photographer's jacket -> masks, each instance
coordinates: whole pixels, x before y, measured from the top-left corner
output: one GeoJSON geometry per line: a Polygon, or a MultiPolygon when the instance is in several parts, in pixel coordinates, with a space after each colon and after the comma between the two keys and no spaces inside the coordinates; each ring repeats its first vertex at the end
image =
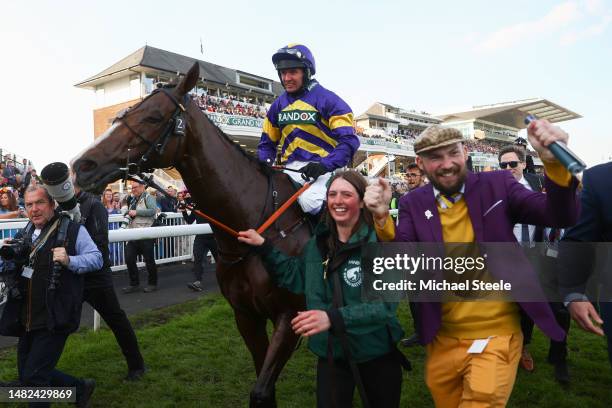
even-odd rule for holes
{"type": "Polygon", "coordinates": [[[85,275],[85,288],[95,288],[112,286],[111,264],[109,250],[108,227],[108,213],[105,207],[97,197],[90,193],[81,191],[77,196],[77,200],[80,206],[81,216],[81,224],[84,225],[91,238],[102,255],[103,265],[99,270],[93,271],[85,275]]]}
{"type": "Polygon", "coordinates": [[[41,230],[36,230],[30,222],[15,238],[22,238],[33,250],[40,242],[40,246],[29,262],[33,270],[31,278],[20,276],[18,282],[20,297],[9,296],[0,321],[0,334],[7,336],[21,336],[26,331],[45,329],[56,332],[69,333],[76,331],[80,323],[83,289],[83,274],[103,267],[102,256],[84,227],[67,219],[67,233],[64,245],[70,259],[69,266],[61,268],[56,290],[50,289],[49,280],[53,272],[52,248],[60,246],[56,241],[62,218],[56,216],[41,230]],[[50,229],[51,233],[46,237],[50,229]]]}
{"type": "Polygon", "coordinates": [[[136,210],[136,216],[129,224],[128,228],[136,228],[151,227],[154,222],[157,209],[155,198],[144,191],[138,198],[133,197],[131,202],[129,208],[136,210]]]}

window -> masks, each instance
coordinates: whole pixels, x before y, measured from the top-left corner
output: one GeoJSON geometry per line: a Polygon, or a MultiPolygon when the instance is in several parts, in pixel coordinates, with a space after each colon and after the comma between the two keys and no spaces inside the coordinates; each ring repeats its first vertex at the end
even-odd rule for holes
{"type": "Polygon", "coordinates": [[[238,83],[252,87],[268,91],[272,90],[271,89],[271,85],[270,81],[266,81],[266,80],[253,77],[247,76],[243,74],[238,74],[238,83]]]}

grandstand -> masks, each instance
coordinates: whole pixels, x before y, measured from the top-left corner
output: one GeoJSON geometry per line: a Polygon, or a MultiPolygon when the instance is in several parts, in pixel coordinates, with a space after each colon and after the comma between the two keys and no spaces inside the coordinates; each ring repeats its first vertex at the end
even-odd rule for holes
{"type": "Polygon", "coordinates": [[[361,146],[354,158],[353,163],[360,170],[367,169],[367,173],[372,176],[383,174],[387,176],[391,176],[396,173],[403,173],[408,163],[414,160],[413,140],[428,126],[441,123],[441,120],[423,111],[409,110],[404,109],[380,102],[376,102],[355,119],[357,133],[360,138],[361,146]]]}
{"type": "MultiPolygon", "coordinates": [[[[428,126],[438,124],[460,130],[466,140],[475,171],[491,170],[498,167],[497,152],[506,145],[514,143],[520,130],[525,128],[524,119],[529,113],[547,119],[554,123],[579,118],[581,116],[546,99],[535,98],[522,100],[477,106],[462,111],[433,115],[422,111],[408,110],[377,102],[355,120],[362,145],[353,162],[359,170],[367,168],[370,175],[384,174],[391,177],[396,173],[402,173],[408,163],[414,160],[413,142],[415,137],[428,126]],[[385,168],[379,164],[386,160],[388,164],[385,168]]],[[[532,150],[527,153],[533,156],[536,165],[542,164],[532,150]]]]}
{"type": "MultiPolygon", "coordinates": [[[[75,84],[76,87],[94,91],[96,96],[94,111],[94,139],[106,131],[119,111],[136,103],[152,92],[159,84],[172,83],[176,81],[179,74],[184,74],[196,61],[200,67],[200,79],[192,94],[193,99],[209,117],[214,122],[237,143],[250,153],[255,153],[265,115],[270,104],[283,90],[281,84],[277,81],[240,70],[223,67],[218,65],[149,46],[145,46],[98,73],[75,84]]],[[[180,185],[180,175],[174,170],[165,170],[166,176],[157,171],[158,181],[165,185],[171,184],[180,185]]]]}
{"type": "Polygon", "coordinates": [[[28,159],[24,157],[18,155],[0,147],[0,187],[19,187],[15,184],[12,184],[11,180],[3,176],[4,168],[8,162],[13,164],[21,174],[23,178],[28,171],[33,168],[32,162],[28,159]]]}
{"type": "MultiPolygon", "coordinates": [[[[524,119],[529,114],[535,115],[539,118],[546,119],[554,123],[580,118],[580,115],[546,99],[540,98],[534,98],[486,105],[474,106],[470,109],[435,115],[443,121],[442,125],[459,129],[467,140],[474,165],[474,169],[478,171],[497,168],[497,152],[503,146],[514,142],[520,130],[525,128],[524,119]]],[[[542,164],[535,156],[534,161],[536,165],[542,164]]]]}

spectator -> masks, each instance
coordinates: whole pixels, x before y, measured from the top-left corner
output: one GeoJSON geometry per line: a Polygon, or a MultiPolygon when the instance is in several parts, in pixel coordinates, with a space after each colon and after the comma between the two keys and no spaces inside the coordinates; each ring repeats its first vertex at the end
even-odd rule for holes
{"type": "MultiPolygon", "coordinates": [[[[500,151],[498,155],[499,165],[502,170],[508,169],[516,180],[527,189],[531,191],[544,192],[544,176],[523,172],[526,166],[524,150],[518,146],[508,145],[500,151]]],[[[524,245],[526,253],[535,261],[540,259],[538,252],[540,248],[535,246],[534,242],[544,242],[544,227],[526,224],[515,224],[513,232],[518,242],[524,245]]],[[[557,341],[550,339],[549,360],[554,366],[555,379],[562,384],[567,384],[570,380],[566,361],[567,351],[567,339],[557,341]]],[[[528,346],[531,342],[534,326],[534,322],[528,315],[521,311],[521,330],[523,334],[523,345],[520,362],[520,367],[531,373],[535,368],[533,358],[529,351],[528,346]]],[[[557,322],[568,334],[570,326],[570,319],[568,314],[564,309],[563,304],[559,302],[551,302],[550,306],[557,322]]],[[[545,274],[541,278],[548,286],[557,287],[556,279],[545,274]]]]}
{"type": "Polygon", "coordinates": [[[17,203],[14,193],[7,188],[2,188],[0,191],[0,219],[6,219],[19,218],[23,216],[23,210],[19,209],[17,203]]]}
{"type": "MultiPolygon", "coordinates": [[[[375,226],[381,239],[399,242],[517,242],[512,229],[516,222],[528,223],[537,220],[544,224],[560,227],[574,224],[578,210],[575,197],[577,182],[544,146],[556,140],[567,142],[567,134],[545,120],[535,120],[529,127],[530,141],[542,156],[546,169],[546,194],[525,189],[508,172],[471,173],[466,170],[467,149],[463,144],[465,140],[458,130],[434,125],[421,134],[415,143],[418,165],[429,178],[430,184],[415,193],[405,194],[400,204],[399,224],[397,230],[388,217],[389,185],[372,185],[368,187],[366,204],[375,216],[375,226]],[[489,211],[497,206],[496,202],[504,204],[503,211],[489,211]],[[433,222],[423,215],[423,209],[435,218],[433,222]]],[[[419,316],[419,337],[421,344],[427,345],[426,382],[436,406],[452,407],[472,405],[485,406],[505,406],[513,388],[522,347],[522,336],[518,311],[521,307],[549,337],[562,342],[566,334],[554,319],[548,303],[489,301],[485,307],[478,306],[480,302],[420,303],[417,309],[419,316]],[[467,354],[475,339],[487,339],[486,346],[479,354],[467,354]]]]}
{"type": "MultiPolygon", "coordinates": [[[[87,192],[81,191],[80,187],[74,181],[75,195],[80,207],[82,224],[90,235],[94,243],[102,255],[103,264],[100,268],[86,274],[84,280],[84,287],[83,300],[88,303],[97,311],[112,331],[126,359],[128,370],[126,380],[138,380],[144,373],[145,369],[143,360],[134,331],[125,313],[120,307],[113,284],[109,253],[108,222],[108,214],[101,202],[93,195],[87,192]]],[[[104,194],[107,201],[112,199],[112,191],[108,188],[104,194]]]]}
{"type": "Polygon", "coordinates": [[[425,185],[424,178],[425,178],[421,170],[416,163],[410,163],[407,167],[407,174],[406,174],[408,182],[408,187],[409,191],[415,190],[415,189],[425,185]]]}
{"type": "Polygon", "coordinates": [[[13,187],[18,188],[21,184],[21,174],[19,170],[15,167],[12,160],[8,160],[4,169],[2,176],[7,179],[8,184],[13,187]]]}
{"type": "Polygon", "coordinates": [[[176,201],[175,196],[176,198],[177,190],[170,184],[166,189],[167,194],[171,197],[163,195],[160,200],[160,204],[161,212],[176,212],[176,201]]]}
{"type": "MultiPolygon", "coordinates": [[[[142,255],[144,259],[148,273],[148,285],[144,288],[144,292],[147,293],[157,290],[157,270],[154,257],[154,245],[155,241],[151,238],[146,240],[130,241],[125,244],[125,258],[128,269],[130,283],[128,287],[123,288],[123,293],[133,293],[140,290],[139,276],[139,272],[137,264],[137,256],[142,255]]],[[[131,199],[129,199],[125,210],[131,219],[128,228],[140,228],[152,226],[157,209],[155,199],[146,192],[144,185],[137,182],[131,181],[132,193],[131,199]]]]}
{"type": "Polygon", "coordinates": [[[123,201],[120,193],[119,192],[115,192],[111,195],[113,195],[113,204],[116,208],[121,209],[122,205],[122,201],[123,201]]]}
{"type": "Polygon", "coordinates": [[[107,189],[103,192],[102,199],[102,203],[107,211],[108,215],[115,214],[119,214],[120,212],[120,208],[119,208],[117,203],[113,200],[113,193],[111,189],[107,189]]]}
{"type": "MultiPolygon", "coordinates": [[[[188,283],[187,286],[194,291],[202,291],[201,281],[203,273],[203,264],[205,257],[209,249],[216,263],[217,259],[217,244],[213,235],[211,234],[200,234],[195,236],[193,247],[193,270],[195,281],[188,283]]],[[[195,222],[198,224],[204,224],[208,222],[205,219],[197,215],[192,211],[188,213],[188,207],[191,203],[184,199],[184,193],[180,192],[178,195],[178,203],[177,210],[181,212],[184,219],[187,224],[191,224],[195,222]]]]}

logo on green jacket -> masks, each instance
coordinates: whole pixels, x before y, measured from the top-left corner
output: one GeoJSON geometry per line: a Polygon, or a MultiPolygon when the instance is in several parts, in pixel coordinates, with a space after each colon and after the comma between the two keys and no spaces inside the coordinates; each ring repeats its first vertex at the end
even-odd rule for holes
{"type": "Polygon", "coordinates": [[[347,268],[343,271],[343,277],[346,284],[352,287],[359,287],[362,283],[362,274],[361,270],[360,261],[356,260],[349,260],[347,268]]]}
{"type": "Polygon", "coordinates": [[[287,125],[292,124],[316,124],[319,117],[319,113],[315,111],[291,110],[293,111],[282,111],[278,113],[277,121],[279,126],[287,125]]]}

